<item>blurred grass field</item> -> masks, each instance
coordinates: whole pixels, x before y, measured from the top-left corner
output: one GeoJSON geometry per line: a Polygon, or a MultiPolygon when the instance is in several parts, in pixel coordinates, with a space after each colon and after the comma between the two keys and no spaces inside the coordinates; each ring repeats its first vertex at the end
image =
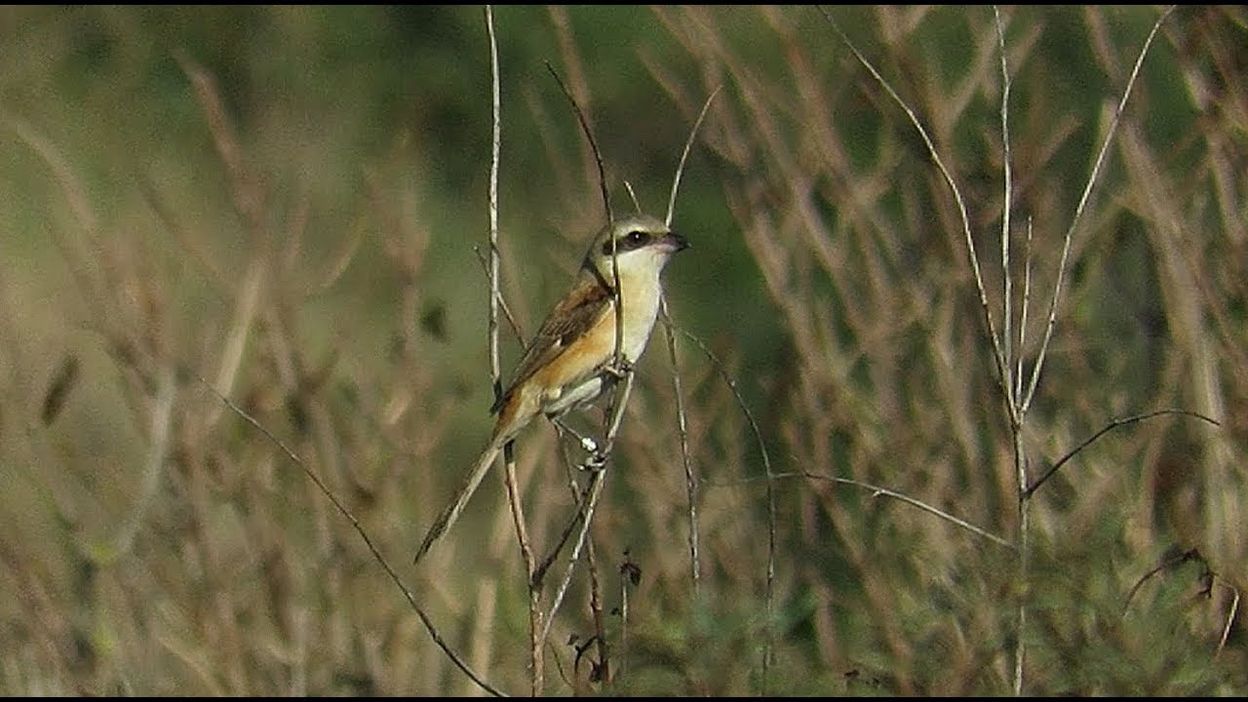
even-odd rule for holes
{"type": "MultiPolygon", "coordinates": [[[[1019,544],[1013,440],[954,201],[915,129],[814,8],[500,8],[495,9],[502,79],[501,211],[503,294],[526,332],[562,292],[603,215],[593,159],[546,60],[566,79],[598,137],[616,211],[630,210],[626,180],[646,211],[662,213],[681,149],[704,99],[722,85],[688,163],[673,225],[694,244],[665,273],[673,319],[715,355],[676,335],[690,462],[698,477],[699,582],[690,577],[688,497],[668,352],[658,331],[643,361],[593,528],[594,586],[583,564],[554,623],[544,670],[548,694],[1000,695],[1012,691],[1019,599],[1026,604],[1024,690],[1027,694],[1248,695],[1248,638],[1239,597],[1248,583],[1248,18],[1243,7],[1181,7],[1166,19],[1146,58],[1072,247],[1051,347],[1021,439],[1031,480],[1111,421],[1167,408],[1208,416],[1163,415],[1117,427],[1083,450],[1030,500],[1027,569],[1020,575],[1017,552],[912,505],[828,477],[892,489],[1019,544]],[[768,492],[762,452],[735,394],[752,410],[775,474],[775,581],[768,599],[768,492]],[[593,623],[591,589],[601,596],[612,679],[594,680],[593,623]]],[[[481,692],[445,656],[349,524],[282,451],[213,395],[214,386],[291,448],[344,501],[455,650],[492,685],[516,695],[530,691],[528,592],[501,480],[491,476],[449,538],[415,571],[410,555],[488,435],[487,276],[473,249],[487,244],[491,65],[480,7],[0,8],[0,535],[0,692],[6,694],[431,695],[481,692]]],[[[1009,73],[1015,311],[1027,276],[1030,309],[1022,350],[1028,373],[1041,343],[1065,233],[1157,8],[1003,8],[1009,73]]],[[[992,312],[1001,323],[1002,79],[992,8],[836,8],[828,11],[922,119],[965,196],[992,312]]],[[[545,553],[575,509],[553,430],[540,425],[519,441],[519,470],[532,539],[545,553]]],[[[504,327],[504,374],[522,348],[504,327]]]]}

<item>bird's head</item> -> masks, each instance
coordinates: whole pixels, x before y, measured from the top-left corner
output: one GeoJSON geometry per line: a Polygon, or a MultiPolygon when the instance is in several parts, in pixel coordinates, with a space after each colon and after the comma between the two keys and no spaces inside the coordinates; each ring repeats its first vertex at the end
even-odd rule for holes
{"type": "Polygon", "coordinates": [[[656,217],[640,214],[623,217],[601,230],[595,238],[585,260],[586,266],[593,266],[605,281],[612,281],[614,274],[614,258],[618,265],[621,278],[648,273],[658,274],[673,254],[690,246],[685,238],[671,231],[669,227],[656,217]]]}

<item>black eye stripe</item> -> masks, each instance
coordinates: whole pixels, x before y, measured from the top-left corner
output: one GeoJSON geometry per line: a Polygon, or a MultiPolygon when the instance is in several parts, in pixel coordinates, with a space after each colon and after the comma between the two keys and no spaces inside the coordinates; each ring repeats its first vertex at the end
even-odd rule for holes
{"type": "MultiPolygon", "coordinates": [[[[615,249],[617,254],[620,254],[641,248],[651,242],[652,236],[650,233],[638,230],[634,230],[623,236],[615,240],[615,249]]],[[[612,253],[612,243],[610,240],[603,243],[602,252],[604,256],[610,256],[612,253]]]]}

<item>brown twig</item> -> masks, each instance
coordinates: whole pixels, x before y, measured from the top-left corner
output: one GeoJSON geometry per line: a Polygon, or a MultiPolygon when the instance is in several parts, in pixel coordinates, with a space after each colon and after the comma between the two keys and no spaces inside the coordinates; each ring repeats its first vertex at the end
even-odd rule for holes
{"type": "Polygon", "coordinates": [[[1083,441],[1057,461],[1037,479],[1025,489],[1024,496],[1028,498],[1034,493],[1070,460],[1101,437],[1116,428],[1160,416],[1171,415],[1178,415],[1192,417],[1206,422],[1216,426],[1222,426],[1218,421],[1196,412],[1178,409],[1164,409],[1115,419],[1083,441]]]}
{"type": "MultiPolygon", "coordinates": [[[[888,497],[920,509],[1008,549],[1016,550],[1016,546],[1006,539],[936,507],[898,491],[853,479],[819,474],[809,471],[797,471],[776,473],[772,477],[776,479],[802,478],[835,483],[861,488],[872,492],[874,497],[888,497]]],[[[763,478],[746,478],[733,481],[710,481],[703,483],[709,487],[726,487],[759,481],[763,478]]]]}
{"type": "Polygon", "coordinates": [[[688,525],[688,542],[691,580],[695,597],[700,593],[701,560],[699,552],[700,544],[697,512],[698,508],[698,477],[694,470],[689,450],[689,441],[687,415],[677,357],[675,336],[673,330],[674,325],[668,311],[666,297],[660,297],[660,312],[663,320],[674,394],[676,403],[677,427],[680,442],[682,463],[686,482],[688,525]]]}
{"type": "Polygon", "coordinates": [[[685,165],[698,131],[706,116],[713,101],[723,86],[714,89],[705,102],[692,128],[682,151],[673,180],[669,198],[668,207],[665,217],[664,223],[670,227],[674,212],[679,187],[685,165]]]}
{"type": "Polygon", "coordinates": [[[401,592],[411,608],[417,615],[435,643],[451,660],[464,673],[483,690],[494,696],[502,697],[507,695],[488,683],[466,663],[442,637],[430,618],[389,562],[382,554],[354,514],[302,460],[292,449],[270,432],[267,428],[201,377],[197,375],[199,382],[215,395],[229,410],[252,426],[299,467],[315,486],[332,504],[338,513],[347,520],[363,541],[374,559],[381,566],[396,588],[401,592]]]}
{"type": "Polygon", "coordinates": [[[1200,564],[1202,569],[1201,580],[1203,584],[1201,594],[1205,596],[1212,596],[1212,587],[1216,584],[1232,591],[1233,598],[1226,622],[1223,626],[1214,654],[1215,660],[1221,655],[1237,615],[1240,601],[1240,592],[1238,588],[1225,582],[1211,567],[1209,563],[1196,547],[1185,551],[1164,557],[1160,563],[1140,577],[1130,589],[1124,601],[1122,615],[1126,616],[1132,601],[1141,588],[1152,578],[1167,570],[1175,569],[1184,564],[1194,561],[1200,564]]]}
{"type": "Polygon", "coordinates": [[[1048,324],[1035,362],[1033,366],[1030,381],[1020,409],[1024,415],[1029,408],[1034,397],[1056,322],[1057,309],[1060,299],[1073,235],[1081,220],[1093,190],[1098,181],[1109,147],[1116,133],[1123,111],[1132,93],[1143,62],[1160,27],[1175,9],[1173,5],[1166,9],[1154,23],[1138,54],[1129,78],[1116,108],[1108,130],[1099,150],[1071,222],[1064,237],[1062,252],[1058,268],[1058,274],[1049,308],[1048,324]]]}
{"type": "MultiPolygon", "coordinates": [[[[500,400],[503,392],[499,354],[498,327],[498,310],[501,297],[499,289],[498,206],[498,179],[500,155],[501,129],[500,70],[492,6],[486,5],[484,10],[490,52],[492,141],[489,196],[490,228],[489,236],[490,252],[490,298],[488,330],[492,385],[496,401],[500,400]]],[[[503,446],[504,480],[508,501],[528,583],[530,626],[530,669],[531,691],[534,696],[542,695],[544,687],[543,647],[537,636],[542,620],[540,592],[532,577],[536,563],[523,508],[523,499],[517,483],[514,441],[503,446]]]]}
{"type": "Polygon", "coordinates": [[[774,608],[775,569],[777,542],[775,478],[769,453],[758,424],[733,378],[728,374],[719,358],[700,338],[681,328],[681,333],[694,342],[708,358],[721,378],[729,388],[748,423],[762,457],[767,488],[768,553],[766,571],[765,604],[765,637],[762,667],[761,692],[765,695],[767,691],[768,677],[774,651],[774,633],[772,619],[774,608]]]}
{"type": "MultiPolygon", "coordinates": [[[[952,193],[958,210],[969,260],[978,293],[983,316],[992,348],[994,361],[998,372],[997,380],[1004,390],[1007,374],[1006,361],[989,304],[979,262],[970,228],[970,221],[963,195],[940,153],[916,113],[849,38],[826,10],[821,7],[821,11],[827,21],[858,60],[871,74],[897,105],[903,110],[923,141],[932,159],[952,193]]],[[[1008,397],[1007,391],[1003,394],[1008,397]]]]}
{"type": "Polygon", "coordinates": [[[604,164],[598,146],[586,117],[576,99],[553,66],[548,60],[544,65],[556,81],[564,95],[571,105],[577,117],[583,133],[590,145],[596,162],[599,176],[599,187],[606,217],[608,223],[614,222],[613,212],[611,207],[604,164]]]}
{"type": "Polygon", "coordinates": [[[610,459],[613,453],[615,440],[631,391],[635,374],[626,370],[625,377],[617,390],[608,419],[608,426],[605,434],[604,445],[598,453],[607,461],[590,475],[590,483],[587,487],[588,498],[577,504],[577,517],[573,520],[579,519],[581,527],[569,558],[569,563],[560,582],[551,606],[547,614],[544,626],[539,640],[544,643],[548,639],[551,626],[555,615],[563,600],[570,583],[574,567],[587,540],[590,525],[604,486],[610,459]]]}

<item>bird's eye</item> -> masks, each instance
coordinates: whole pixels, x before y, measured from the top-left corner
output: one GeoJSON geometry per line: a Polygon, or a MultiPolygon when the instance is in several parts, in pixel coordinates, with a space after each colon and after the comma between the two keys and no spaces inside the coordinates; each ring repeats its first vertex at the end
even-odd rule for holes
{"type": "Polygon", "coordinates": [[[651,235],[643,230],[633,230],[623,235],[603,243],[601,252],[605,256],[610,256],[637,250],[647,245],[651,240],[651,235]]]}

